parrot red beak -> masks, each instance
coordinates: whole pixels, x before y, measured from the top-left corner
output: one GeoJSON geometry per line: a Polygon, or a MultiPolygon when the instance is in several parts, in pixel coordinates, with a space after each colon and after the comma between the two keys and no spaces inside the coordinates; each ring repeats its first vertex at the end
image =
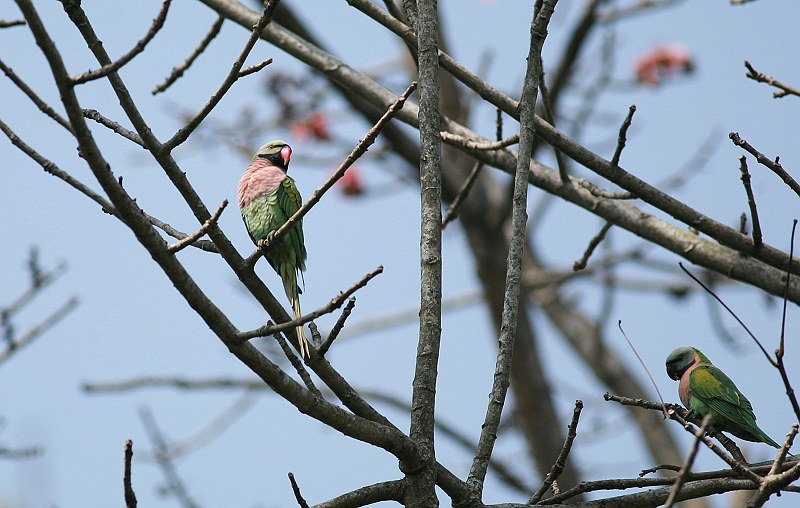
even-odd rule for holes
{"type": "Polygon", "coordinates": [[[281,149],[280,153],[282,158],[283,158],[284,166],[288,166],[290,159],[292,151],[291,147],[287,145],[281,149]]]}

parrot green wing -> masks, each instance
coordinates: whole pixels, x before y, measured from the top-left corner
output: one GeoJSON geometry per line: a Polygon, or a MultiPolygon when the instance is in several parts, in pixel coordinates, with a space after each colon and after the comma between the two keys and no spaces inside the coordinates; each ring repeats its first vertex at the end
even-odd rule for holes
{"type": "Polygon", "coordinates": [[[752,406],[748,399],[738,390],[733,382],[719,369],[713,366],[700,366],[691,373],[690,386],[691,394],[724,418],[740,425],[746,425],[750,422],[755,422],[752,406]]]}
{"type": "MultiPolygon", "coordinates": [[[[302,205],[302,199],[298,190],[292,178],[286,177],[276,191],[278,204],[286,217],[281,224],[285,223],[286,220],[297,212],[302,205]]],[[[302,273],[305,269],[305,262],[307,258],[307,253],[304,242],[304,238],[301,219],[295,225],[286,236],[284,241],[293,258],[292,263],[300,273],[302,279],[302,273]]]]}
{"type": "MultiPolygon", "coordinates": [[[[704,405],[708,407],[708,411],[712,416],[712,424],[740,438],[751,441],[761,441],[777,448],[780,447],[756,425],[756,418],[751,403],[738,389],[730,378],[719,369],[711,365],[702,365],[693,370],[690,376],[690,388],[691,396],[704,405]]],[[[693,408],[698,404],[692,403],[693,408]]]]}

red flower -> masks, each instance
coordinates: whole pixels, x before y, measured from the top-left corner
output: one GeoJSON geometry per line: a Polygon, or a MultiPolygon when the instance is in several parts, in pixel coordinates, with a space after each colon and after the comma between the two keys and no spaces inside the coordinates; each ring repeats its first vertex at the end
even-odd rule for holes
{"type": "Polygon", "coordinates": [[[327,141],[331,139],[328,129],[328,122],[326,116],[321,112],[312,112],[307,118],[293,122],[290,127],[292,135],[302,141],[312,138],[321,141],[327,141]]]}
{"type": "Polygon", "coordinates": [[[354,166],[349,168],[341,178],[335,184],[345,196],[352,197],[361,195],[364,191],[364,186],[358,167],[354,166]]]}
{"type": "Polygon", "coordinates": [[[694,63],[691,55],[687,48],[679,45],[672,45],[662,44],[642,53],[635,61],[635,73],[637,80],[641,83],[655,86],[660,84],[666,78],[682,73],[687,74],[692,72],[694,68],[694,63]]]}

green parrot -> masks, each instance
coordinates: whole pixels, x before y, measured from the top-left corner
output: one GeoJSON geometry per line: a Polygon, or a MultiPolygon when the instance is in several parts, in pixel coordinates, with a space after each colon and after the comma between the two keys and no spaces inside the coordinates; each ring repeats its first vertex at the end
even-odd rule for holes
{"type": "Polygon", "coordinates": [[[713,365],[707,357],[697,349],[692,347],[680,347],[671,352],[666,360],[667,375],[672,379],[679,381],[679,396],[684,406],[700,418],[704,418],[707,414],[711,415],[710,424],[716,428],[748,441],[765,443],[776,448],[781,447],[757,426],[751,403],[737,388],[731,379],[719,369],[713,365]]]}
{"type": "MultiPolygon", "coordinates": [[[[293,179],[287,175],[292,149],[286,142],[274,140],[259,148],[239,181],[237,199],[246,228],[254,244],[267,237],[270,233],[283,225],[302,205],[302,199],[293,179]]],[[[290,231],[277,243],[269,246],[264,252],[264,256],[272,267],[282,279],[285,293],[290,302],[296,319],[301,316],[299,296],[302,292],[298,284],[298,274],[301,279],[307,257],[302,226],[302,221],[298,221],[290,231]]],[[[301,356],[307,359],[310,350],[303,327],[299,326],[296,330],[301,356]]]]}

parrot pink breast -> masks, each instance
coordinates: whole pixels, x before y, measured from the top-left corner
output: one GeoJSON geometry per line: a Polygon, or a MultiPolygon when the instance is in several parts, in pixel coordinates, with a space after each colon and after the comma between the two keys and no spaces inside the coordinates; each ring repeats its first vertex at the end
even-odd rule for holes
{"type": "Polygon", "coordinates": [[[683,404],[687,409],[691,409],[690,402],[690,397],[691,393],[690,388],[690,376],[692,372],[699,364],[699,359],[695,357],[695,360],[691,367],[686,370],[680,380],[679,385],[678,391],[680,399],[683,404]]]}
{"type": "Polygon", "coordinates": [[[265,159],[261,158],[256,158],[248,167],[239,181],[237,197],[240,208],[244,208],[254,199],[265,194],[275,191],[286,177],[286,174],[279,168],[273,165],[265,159]]]}

